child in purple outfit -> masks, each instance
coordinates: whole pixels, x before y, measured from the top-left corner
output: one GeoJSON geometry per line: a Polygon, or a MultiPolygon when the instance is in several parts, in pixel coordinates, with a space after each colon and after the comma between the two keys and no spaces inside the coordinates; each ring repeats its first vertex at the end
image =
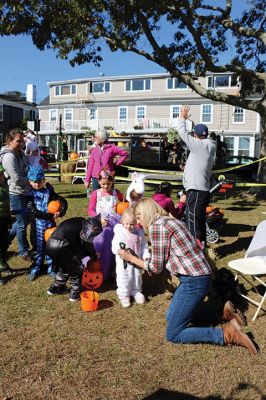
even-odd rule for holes
{"type": "Polygon", "coordinates": [[[178,218],[179,219],[183,216],[185,208],[186,202],[186,195],[182,195],[177,205],[175,206],[173,201],[171,197],[172,191],[172,187],[171,183],[167,182],[162,182],[159,186],[157,191],[152,197],[152,199],[158,203],[164,210],[171,214],[174,218],[178,218]]]}

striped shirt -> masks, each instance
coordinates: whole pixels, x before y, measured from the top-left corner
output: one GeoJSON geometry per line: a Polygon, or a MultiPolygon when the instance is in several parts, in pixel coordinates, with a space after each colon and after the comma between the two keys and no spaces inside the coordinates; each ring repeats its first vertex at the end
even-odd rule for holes
{"type": "Polygon", "coordinates": [[[146,270],[153,273],[158,274],[166,267],[173,275],[181,275],[198,276],[211,274],[211,269],[203,253],[194,238],[183,223],[176,219],[165,216],[160,216],[149,228],[149,234],[152,247],[152,255],[150,259],[144,261],[146,270]]]}

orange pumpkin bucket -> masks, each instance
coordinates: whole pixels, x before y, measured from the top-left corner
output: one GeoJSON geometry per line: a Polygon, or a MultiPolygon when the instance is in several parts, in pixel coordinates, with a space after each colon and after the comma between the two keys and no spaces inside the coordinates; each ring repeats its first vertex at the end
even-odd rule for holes
{"type": "Polygon", "coordinates": [[[92,311],[96,311],[98,307],[99,298],[99,294],[97,292],[91,291],[85,291],[80,294],[81,300],[81,309],[84,311],[88,312],[92,311]]]}

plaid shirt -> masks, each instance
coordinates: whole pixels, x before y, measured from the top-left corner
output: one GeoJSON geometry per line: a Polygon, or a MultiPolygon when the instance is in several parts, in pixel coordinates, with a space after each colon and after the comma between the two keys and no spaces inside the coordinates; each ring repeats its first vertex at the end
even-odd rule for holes
{"type": "Polygon", "coordinates": [[[202,251],[193,237],[184,224],[177,220],[177,219],[161,216],[150,226],[149,231],[150,239],[152,247],[152,258],[145,261],[145,269],[150,272],[157,274],[159,274],[165,266],[173,275],[183,275],[198,276],[211,274],[211,269],[202,251]]]}

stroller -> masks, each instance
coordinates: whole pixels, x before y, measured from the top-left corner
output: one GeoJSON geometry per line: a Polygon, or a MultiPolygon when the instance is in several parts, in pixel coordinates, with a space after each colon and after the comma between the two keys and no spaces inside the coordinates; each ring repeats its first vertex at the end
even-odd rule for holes
{"type": "MultiPolygon", "coordinates": [[[[208,244],[214,244],[218,242],[220,237],[218,229],[225,223],[224,215],[224,211],[217,207],[208,206],[206,209],[206,239],[208,244]]],[[[224,179],[217,182],[215,179],[214,185],[210,190],[211,194],[216,192],[225,193],[230,189],[233,189],[235,182],[224,179]]]]}

